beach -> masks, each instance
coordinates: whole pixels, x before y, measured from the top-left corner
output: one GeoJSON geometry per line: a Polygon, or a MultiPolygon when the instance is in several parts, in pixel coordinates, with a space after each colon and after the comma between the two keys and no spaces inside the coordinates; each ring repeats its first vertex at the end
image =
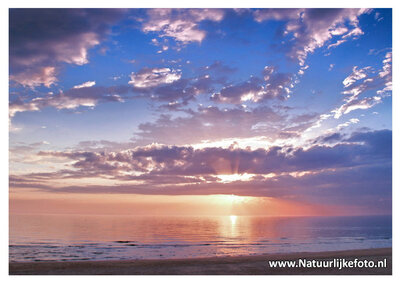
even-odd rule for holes
{"type": "Polygon", "coordinates": [[[378,248],[376,249],[348,250],[340,251],[273,254],[266,254],[251,256],[212,257],[204,258],[174,259],[166,259],[107,261],[83,261],[29,262],[17,262],[9,264],[9,274],[12,275],[361,275],[365,274],[376,275],[392,275],[392,248],[378,248]],[[307,268],[303,267],[293,268],[270,268],[268,262],[270,260],[296,260],[300,259],[315,260],[327,260],[340,259],[353,260],[356,258],[359,260],[365,260],[377,262],[386,259],[387,263],[386,268],[344,268],[339,270],[338,268],[307,268]]]}

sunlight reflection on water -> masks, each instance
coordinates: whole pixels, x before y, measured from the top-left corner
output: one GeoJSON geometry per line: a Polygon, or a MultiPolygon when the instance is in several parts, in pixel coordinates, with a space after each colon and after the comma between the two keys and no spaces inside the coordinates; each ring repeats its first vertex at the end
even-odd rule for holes
{"type": "Polygon", "coordinates": [[[10,215],[10,261],[65,260],[133,259],[150,258],[176,258],[233,255],[304,251],[319,251],[381,247],[390,247],[392,243],[391,216],[361,217],[253,217],[240,216],[194,217],[94,216],[60,215],[10,215]]]}

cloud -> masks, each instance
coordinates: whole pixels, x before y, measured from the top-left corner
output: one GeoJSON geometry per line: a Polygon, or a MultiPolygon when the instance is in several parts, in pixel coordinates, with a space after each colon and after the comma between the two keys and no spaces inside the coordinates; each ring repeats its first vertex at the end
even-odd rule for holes
{"type": "Polygon", "coordinates": [[[123,95],[131,91],[131,87],[126,86],[98,87],[92,86],[94,87],[83,87],[70,89],[65,92],[60,92],[56,94],[37,97],[26,101],[19,97],[11,102],[9,105],[9,116],[14,117],[16,113],[28,111],[38,111],[46,107],[53,107],[57,109],[74,109],[80,106],[93,107],[99,102],[123,102],[124,100],[123,95]]]}
{"type": "Polygon", "coordinates": [[[359,26],[358,17],[363,14],[371,11],[367,9],[333,9],[319,8],[317,9],[261,9],[254,12],[254,17],[256,21],[261,22],[270,20],[287,21],[282,37],[287,38],[290,45],[290,49],[288,53],[290,57],[298,60],[300,66],[304,66],[308,54],[312,53],[318,48],[320,48],[333,39],[337,39],[335,43],[330,45],[330,47],[335,47],[343,43],[350,38],[356,38],[364,33],[359,26]]]}
{"type": "Polygon", "coordinates": [[[77,85],[73,87],[74,89],[85,88],[91,87],[95,85],[97,83],[94,81],[88,81],[86,82],[85,82],[79,85],[77,85]]]}
{"type": "Polygon", "coordinates": [[[379,76],[382,78],[386,78],[390,76],[390,78],[387,78],[391,80],[392,66],[392,52],[387,52],[383,61],[383,65],[382,70],[383,71],[379,72],[379,76]]]}
{"type": "Polygon", "coordinates": [[[212,100],[217,102],[224,103],[231,103],[238,104],[242,102],[250,100],[253,101],[258,101],[262,98],[265,93],[263,84],[264,82],[260,79],[255,77],[251,77],[248,81],[235,85],[224,87],[218,93],[214,93],[211,97],[212,100]]]}
{"type": "Polygon", "coordinates": [[[122,16],[124,12],[118,9],[10,9],[9,16],[10,20],[9,27],[10,75],[11,80],[25,87],[35,87],[43,84],[44,86],[49,87],[56,82],[55,76],[60,63],[65,63],[79,65],[83,65],[89,63],[88,50],[100,44],[100,43],[106,36],[111,26],[122,16]]]}
{"type": "Polygon", "coordinates": [[[352,124],[357,124],[359,121],[359,119],[355,118],[351,118],[350,120],[344,123],[340,124],[336,126],[336,129],[339,131],[346,127],[347,127],[352,124]]]}
{"type": "Polygon", "coordinates": [[[59,192],[74,192],[97,193],[102,192],[156,194],[231,194],[272,197],[326,204],[340,204],[369,206],[369,211],[380,206],[390,206],[392,153],[392,133],[389,129],[380,131],[356,132],[346,136],[336,133],[322,138],[318,141],[337,142],[334,146],[315,145],[309,148],[287,146],[264,149],[219,148],[215,147],[197,149],[187,146],[150,145],[117,151],[40,151],[38,156],[65,159],[66,168],[59,171],[10,176],[10,187],[26,187],[59,192]],[[86,186],[76,186],[68,185],[68,179],[83,178],[98,178],[119,181],[115,186],[94,185],[86,186]],[[218,175],[246,174],[250,177],[244,180],[239,179],[228,182],[218,175]],[[382,204],[377,201],[377,197],[388,201],[382,204]],[[54,186],[60,181],[59,186],[54,186]]]}
{"type": "Polygon", "coordinates": [[[193,100],[199,95],[203,94],[208,95],[213,91],[216,85],[220,85],[225,83],[226,79],[218,74],[197,75],[192,77],[183,78],[180,69],[164,68],[142,68],[139,72],[131,74],[131,81],[129,82],[133,87],[133,91],[140,97],[148,98],[157,103],[168,103],[160,106],[160,109],[179,110],[193,100]]]}
{"type": "Polygon", "coordinates": [[[353,67],[353,71],[349,76],[344,79],[343,84],[346,89],[342,92],[346,97],[342,105],[332,111],[335,118],[339,118],[343,115],[358,109],[368,109],[382,102],[382,99],[391,94],[392,90],[392,53],[388,52],[385,56],[382,69],[377,74],[371,70],[371,67],[365,67],[357,70],[357,66],[353,67]],[[372,96],[361,98],[360,95],[370,90],[376,90],[375,94],[372,96]],[[367,71],[369,71],[374,74],[367,76],[367,71]]]}
{"type": "Polygon", "coordinates": [[[162,115],[154,122],[143,123],[138,126],[139,130],[135,135],[134,141],[141,144],[155,143],[176,144],[180,145],[185,144],[199,143],[202,141],[215,141],[220,139],[233,138],[241,138],[261,136],[265,136],[265,139],[271,142],[279,138],[284,138],[297,136],[312,123],[316,119],[316,115],[311,115],[302,119],[304,120],[298,120],[299,116],[291,117],[283,111],[278,111],[266,106],[261,106],[253,109],[249,108],[239,107],[224,109],[210,106],[208,107],[199,107],[196,111],[192,110],[186,111],[186,116],[173,118],[168,115],[162,115]]]}
{"type": "Polygon", "coordinates": [[[89,81],[76,86],[64,92],[62,91],[56,94],[50,93],[33,98],[20,96],[14,96],[9,105],[10,118],[19,112],[30,111],[37,111],[46,107],[54,107],[58,109],[73,109],[80,106],[93,107],[102,102],[123,102],[127,99],[142,98],[146,98],[158,103],[169,103],[166,105],[162,105],[160,109],[178,110],[192,100],[199,94],[207,94],[211,93],[215,84],[220,84],[224,82],[223,78],[214,79],[209,76],[202,76],[190,78],[181,78],[181,71],[168,68],[144,68],[136,73],[131,73],[131,80],[128,85],[114,86],[107,87],[101,86],[95,86],[96,81],[89,81]]]}
{"type": "Polygon", "coordinates": [[[43,85],[49,88],[57,82],[56,71],[55,67],[49,66],[44,67],[29,68],[14,75],[14,74],[10,75],[10,80],[17,82],[23,86],[33,88],[38,86],[43,85]]]}
{"type": "Polygon", "coordinates": [[[218,93],[214,93],[211,97],[212,100],[217,102],[238,104],[247,101],[257,102],[272,99],[278,99],[282,100],[286,99],[293,85],[291,84],[292,78],[291,74],[285,73],[280,73],[276,71],[276,67],[270,66],[266,66],[262,73],[264,81],[256,77],[252,77],[247,81],[236,85],[232,85],[224,87],[218,93]]]}
{"type": "Polygon", "coordinates": [[[30,178],[24,179],[14,176],[10,176],[10,188],[35,188],[42,191],[68,193],[82,193],[93,194],[100,193],[147,194],[178,195],[233,194],[237,195],[276,198],[283,200],[306,202],[308,204],[316,204],[320,206],[331,205],[340,207],[345,206],[349,214],[354,214],[358,212],[362,214],[390,214],[392,207],[391,189],[392,185],[392,178],[391,167],[377,165],[342,169],[295,176],[285,174],[269,178],[260,177],[247,181],[238,181],[227,183],[217,182],[211,179],[201,180],[191,177],[174,177],[178,182],[172,185],[169,180],[170,176],[146,176],[153,182],[147,183],[139,183],[127,182],[109,186],[103,184],[95,185],[68,185],[64,182],[61,186],[55,186],[51,184],[40,183],[32,184],[30,178]],[[160,181],[166,181],[166,184],[154,182],[158,177],[160,181]],[[355,208],[362,209],[355,212],[355,208]]]}
{"type": "Polygon", "coordinates": [[[343,140],[343,134],[336,132],[334,133],[329,133],[316,138],[313,142],[314,143],[323,143],[321,144],[329,143],[327,144],[339,142],[343,140]]]}
{"type": "Polygon", "coordinates": [[[357,71],[358,66],[355,66],[354,65],[352,74],[351,74],[343,80],[343,84],[345,88],[347,88],[349,87],[357,81],[367,77],[367,73],[366,72],[372,67],[365,67],[358,70],[357,71]]]}
{"type": "Polygon", "coordinates": [[[181,74],[180,70],[175,70],[168,68],[145,68],[140,70],[140,71],[136,73],[132,72],[130,76],[132,78],[128,83],[138,88],[146,88],[153,87],[164,84],[170,84],[180,79],[181,78],[181,74]]]}
{"type": "Polygon", "coordinates": [[[262,175],[321,170],[352,167],[380,163],[391,163],[391,155],[392,135],[390,130],[383,130],[371,132],[357,132],[333,146],[315,145],[307,149],[289,147],[280,147],[274,146],[267,149],[244,149],[232,147],[226,148],[219,148],[215,147],[198,149],[188,146],[177,146],[151,145],[115,152],[92,152],[84,151],[62,152],[39,152],[39,155],[68,158],[73,161],[73,168],[93,174],[106,174],[110,177],[117,177],[125,174],[152,173],[159,175],[180,175],[187,176],[233,174],[262,174],[262,175]]]}
{"type": "MultiPolygon", "coordinates": [[[[31,143],[20,142],[16,143],[9,147],[10,171],[15,174],[20,173],[26,174],[29,170],[40,171],[44,171],[48,170],[53,171],[56,169],[55,164],[56,160],[51,157],[40,156],[36,154],[40,150],[45,150],[52,146],[50,144],[47,140],[40,141],[31,143]]],[[[62,166],[66,162],[66,158],[62,161],[59,161],[62,166]]]]}
{"type": "Polygon", "coordinates": [[[376,96],[377,97],[371,97],[360,99],[355,99],[345,103],[338,108],[332,111],[333,113],[334,111],[334,117],[337,119],[341,117],[342,115],[350,113],[352,111],[360,109],[368,109],[380,103],[381,103],[381,98],[376,96]]]}
{"type": "Polygon", "coordinates": [[[293,19],[292,20],[298,19],[303,11],[303,9],[282,8],[279,8],[275,9],[260,9],[255,11],[254,13],[254,17],[257,22],[261,22],[271,20],[279,20],[277,21],[293,19]]]}
{"type": "Polygon", "coordinates": [[[143,32],[157,32],[160,37],[172,37],[174,40],[183,44],[187,44],[193,42],[202,42],[206,35],[205,31],[199,28],[199,23],[206,20],[211,21],[218,22],[222,20],[224,16],[224,11],[221,9],[149,9],[147,12],[147,18],[144,22],[142,28],[143,32]]]}
{"type": "Polygon", "coordinates": [[[33,102],[25,102],[20,99],[18,99],[11,102],[10,101],[9,108],[9,116],[10,118],[15,116],[15,114],[19,112],[32,111],[36,111],[40,110],[39,105],[33,102]]]}
{"type": "Polygon", "coordinates": [[[333,44],[328,45],[327,49],[330,50],[328,49],[334,48],[342,44],[343,43],[347,41],[345,40],[339,40],[335,43],[331,43],[333,44]]]}

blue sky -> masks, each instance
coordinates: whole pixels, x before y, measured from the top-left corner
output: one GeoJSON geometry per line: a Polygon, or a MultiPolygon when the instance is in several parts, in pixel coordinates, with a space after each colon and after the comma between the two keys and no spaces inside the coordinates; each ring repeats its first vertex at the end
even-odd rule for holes
{"type": "Polygon", "coordinates": [[[18,191],[30,188],[55,192],[96,192],[95,188],[110,186],[109,191],[148,194],[230,194],[272,197],[321,204],[342,203],[361,212],[370,209],[375,213],[388,213],[391,209],[391,152],[383,151],[380,147],[391,147],[392,113],[392,78],[391,69],[392,47],[392,9],[300,9],[10,9],[10,187],[18,191]],[[221,176],[233,175],[229,185],[221,176]],[[338,179],[346,182],[346,186],[330,181],[338,179]],[[382,176],[368,175],[371,171],[382,176]],[[359,181],[361,176],[371,180],[359,181]]]}

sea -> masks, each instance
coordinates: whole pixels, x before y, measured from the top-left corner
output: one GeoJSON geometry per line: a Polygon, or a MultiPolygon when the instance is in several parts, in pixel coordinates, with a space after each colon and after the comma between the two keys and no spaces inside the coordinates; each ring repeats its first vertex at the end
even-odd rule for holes
{"type": "Polygon", "coordinates": [[[309,217],[220,216],[146,216],[84,215],[21,215],[11,214],[9,220],[9,262],[120,260],[147,259],[171,259],[250,255],[271,253],[311,252],[392,247],[392,216],[309,217]]]}

